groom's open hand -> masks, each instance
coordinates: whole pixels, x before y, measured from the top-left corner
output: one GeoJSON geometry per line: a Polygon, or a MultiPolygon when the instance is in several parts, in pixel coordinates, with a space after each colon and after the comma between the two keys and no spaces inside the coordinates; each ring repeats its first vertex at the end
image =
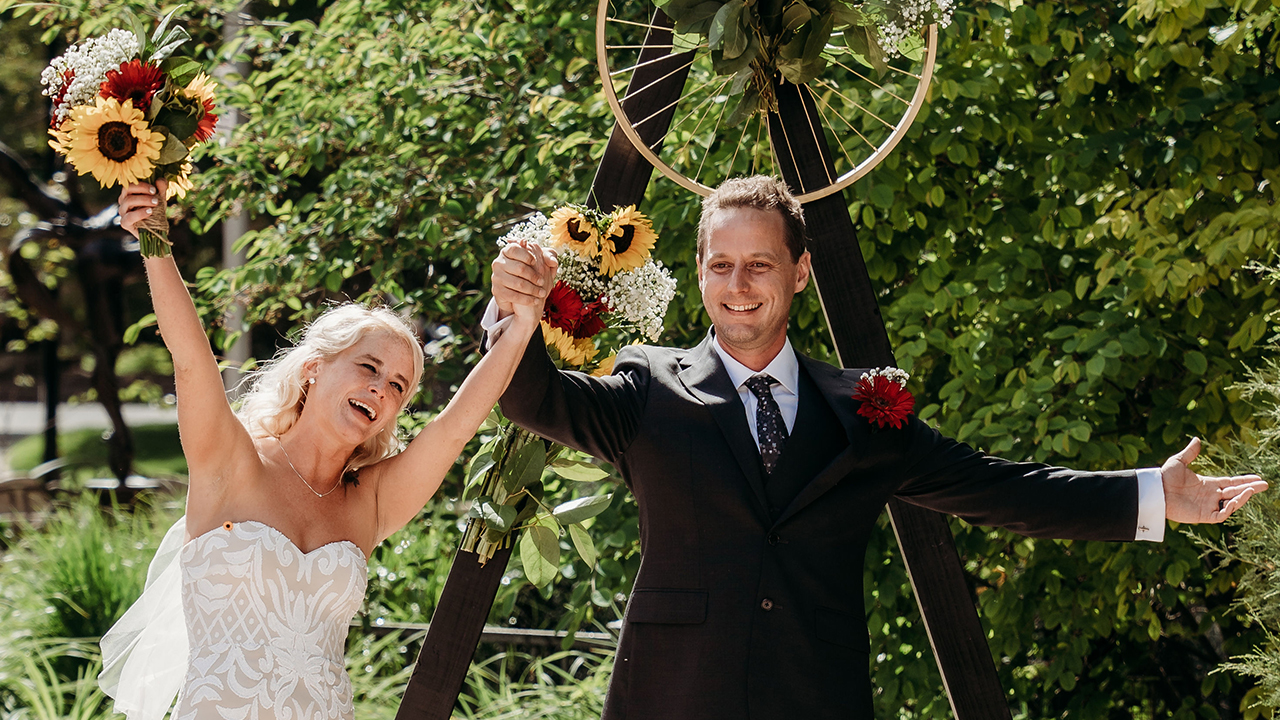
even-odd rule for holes
{"type": "Polygon", "coordinates": [[[530,312],[540,318],[545,300],[555,282],[555,275],[558,265],[553,252],[536,244],[521,241],[506,245],[492,264],[493,273],[492,278],[493,295],[501,318],[516,312],[530,312]]]}
{"type": "Polygon", "coordinates": [[[1161,476],[1164,488],[1167,519],[1181,523],[1220,523],[1245,504],[1251,496],[1268,488],[1268,484],[1256,475],[1225,477],[1208,477],[1199,475],[1188,467],[1200,453],[1201,443],[1198,438],[1193,438],[1186,448],[1168,459],[1161,468],[1161,476]]]}

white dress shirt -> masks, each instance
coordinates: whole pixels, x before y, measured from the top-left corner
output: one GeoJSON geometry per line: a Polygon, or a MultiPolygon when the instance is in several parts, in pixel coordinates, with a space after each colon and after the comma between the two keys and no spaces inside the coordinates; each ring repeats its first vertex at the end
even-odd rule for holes
{"type": "MultiPolygon", "coordinates": [[[[778,355],[760,372],[753,371],[732,357],[721,345],[712,331],[712,344],[739,396],[745,409],[747,423],[754,442],[759,445],[756,421],[758,400],[745,384],[746,380],[757,374],[769,374],[779,383],[770,388],[779,408],[789,435],[793,429],[798,410],[799,366],[797,356],[788,338],[778,355]]],[[[1134,540],[1163,542],[1165,527],[1165,497],[1159,468],[1143,468],[1136,471],[1138,486],[1138,515],[1134,540]]],[[[487,332],[497,321],[497,304],[491,300],[481,321],[482,328],[487,332]]]]}
{"type": "Polygon", "coordinates": [[[746,410],[747,422],[754,442],[759,445],[757,426],[758,399],[745,384],[747,380],[756,375],[765,374],[772,376],[778,383],[771,386],[770,390],[781,412],[788,434],[793,430],[798,409],[799,366],[797,357],[788,338],[778,354],[763,370],[756,372],[745,366],[730,355],[713,335],[712,344],[727,372],[746,410]]]}

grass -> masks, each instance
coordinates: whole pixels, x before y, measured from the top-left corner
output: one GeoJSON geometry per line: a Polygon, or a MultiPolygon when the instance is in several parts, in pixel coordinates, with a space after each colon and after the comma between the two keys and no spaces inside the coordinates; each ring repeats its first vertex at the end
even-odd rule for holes
{"type": "Polygon", "coordinates": [[[97,685],[96,678],[102,663],[94,645],[83,643],[55,641],[51,643],[31,643],[21,655],[19,666],[21,670],[16,676],[0,676],[0,681],[7,692],[0,707],[0,720],[93,720],[107,715],[106,696],[97,685]],[[66,679],[55,667],[68,657],[78,658],[86,662],[79,663],[74,678],[66,679]]]}
{"type": "Polygon", "coordinates": [[[540,720],[544,718],[559,720],[598,720],[603,712],[604,701],[613,664],[613,656],[579,651],[563,651],[543,657],[533,656],[523,653],[500,653],[482,662],[473,664],[459,699],[453,720],[540,720]]]}
{"type": "MultiPolygon", "coordinates": [[[[182,453],[176,424],[155,425],[141,425],[132,428],[135,451],[135,472],[148,477],[186,476],[188,466],[182,453]]],[[[59,434],[59,453],[72,467],[89,469],[101,476],[109,476],[107,446],[101,429],[84,429],[59,434]]],[[[42,462],[43,448],[43,435],[32,435],[19,440],[10,448],[8,455],[10,467],[17,472],[27,472],[42,462]]]]}
{"type": "MultiPolygon", "coordinates": [[[[29,668],[19,667],[32,643],[38,644],[64,638],[95,642],[141,593],[148,565],[164,532],[181,511],[181,504],[156,506],[141,505],[133,512],[100,509],[94,495],[85,495],[54,511],[40,530],[25,526],[5,528],[13,544],[0,560],[0,674],[12,677],[29,675],[29,668]]],[[[62,679],[73,680],[92,660],[65,652],[49,660],[62,679]]]]}

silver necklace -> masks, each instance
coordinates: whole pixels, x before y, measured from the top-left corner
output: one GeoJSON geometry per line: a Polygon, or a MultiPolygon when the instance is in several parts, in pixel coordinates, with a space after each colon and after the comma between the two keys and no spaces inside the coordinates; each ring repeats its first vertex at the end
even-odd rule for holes
{"type": "Polygon", "coordinates": [[[322,498],[333,492],[342,482],[341,474],[334,486],[324,493],[317,492],[297,469],[292,462],[287,451],[284,447],[283,442],[278,440],[278,445],[285,457],[287,462],[291,468],[308,489],[319,498],[322,498]]]}

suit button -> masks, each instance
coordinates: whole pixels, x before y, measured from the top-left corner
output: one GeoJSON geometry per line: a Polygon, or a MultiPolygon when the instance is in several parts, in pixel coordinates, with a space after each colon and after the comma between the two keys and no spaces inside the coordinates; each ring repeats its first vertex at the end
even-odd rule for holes
{"type": "Polygon", "coordinates": [[[768,543],[771,545],[777,545],[780,540],[780,536],[776,533],[770,533],[767,538],[768,543]]]}
{"type": "Polygon", "coordinates": [[[774,602],[770,599],[766,598],[761,601],[761,608],[766,611],[770,611],[774,606],[774,602]]]}

